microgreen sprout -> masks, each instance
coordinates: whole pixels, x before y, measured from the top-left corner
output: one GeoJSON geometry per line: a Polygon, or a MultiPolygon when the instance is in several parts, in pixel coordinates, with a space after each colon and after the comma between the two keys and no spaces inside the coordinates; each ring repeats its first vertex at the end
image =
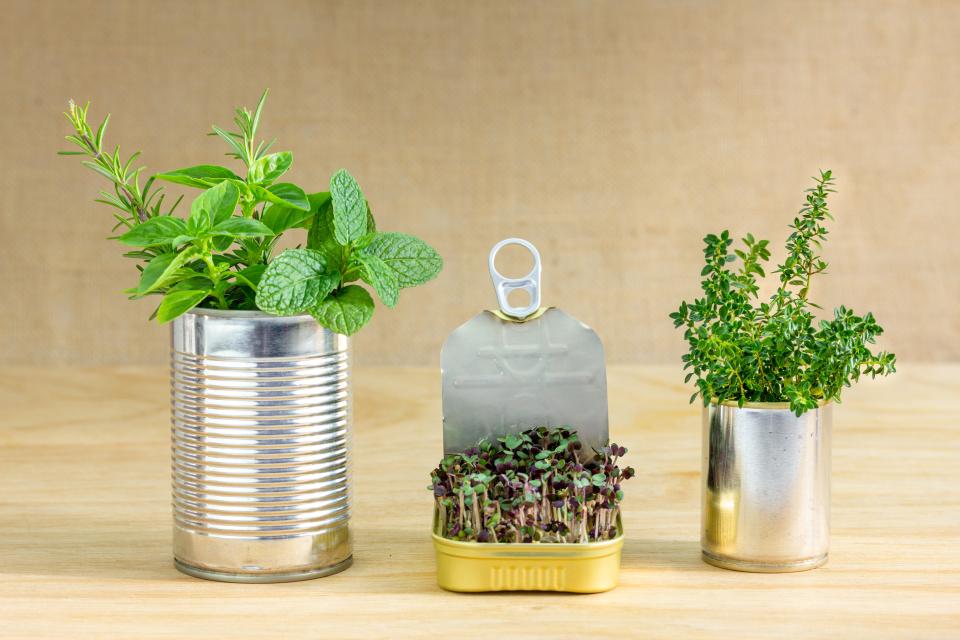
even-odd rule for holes
{"type": "Polygon", "coordinates": [[[621,483],[636,474],[632,468],[617,466],[627,449],[614,443],[587,456],[576,433],[568,428],[539,427],[493,440],[486,440],[460,454],[446,455],[432,474],[429,488],[435,496],[440,535],[456,540],[494,543],[503,542],[579,543],[612,539],[618,535],[618,518],[623,494],[621,483]]]}

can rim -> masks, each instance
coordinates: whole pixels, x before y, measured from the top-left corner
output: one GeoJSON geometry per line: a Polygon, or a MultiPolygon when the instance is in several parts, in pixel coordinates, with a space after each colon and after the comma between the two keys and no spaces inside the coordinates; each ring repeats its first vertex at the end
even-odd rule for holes
{"type": "MultiPolygon", "coordinates": [[[[790,410],[790,402],[745,402],[741,407],[737,400],[725,400],[721,402],[718,398],[712,398],[710,404],[714,406],[718,405],[736,408],[749,409],[782,410],[790,410]]],[[[832,403],[832,400],[820,400],[817,404],[818,409],[832,403]]]]}
{"type": "Polygon", "coordinates": [[[308,318],[315,322],[316,320],[309,314],[299,314],[287,316],[281,316],[269,313],[259,310],[229,310],[206,308],[198,308],[194,307],[183,315],[202,315],[216,317],[226,317],[274,319],[279,320],[302,319],[308,318]]]}
{"type": "Polygon", "coordinates": [[[585,560],[618,553],[623,547],[625,536],[621,526],[619,534],[614,538],[607,540],[582,543],[518,543],[514,542],[494,543],[486,543],[452,540],[433,532],[432,537],[435,549],[447,555],[465,558],[482,559],[512,558],[517,559],[553,560],[572,559],[585,560]]]}

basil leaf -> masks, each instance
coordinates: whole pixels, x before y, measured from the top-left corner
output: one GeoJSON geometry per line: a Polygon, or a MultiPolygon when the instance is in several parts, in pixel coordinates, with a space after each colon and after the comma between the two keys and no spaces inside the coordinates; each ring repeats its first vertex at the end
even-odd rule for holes
{"type": "Polygon", "coordinates": [[[215,186],[208,189],[195,199],[191,205],[191,220],[195,220],[199,230],[207,230],[228,219],[233,213],[237,206],[240,194],[238,189],[231,181],[224,181],[215,186]]]}
{"type": "Polygon", "coordinates": [[[196,236],[186,233],[188,234],[183,234],[176,237],[171,241],[171,245],[175,248],[179,247],[179,246],[197,239],[196,236]]]}
{"type": "Polygon", "coordinates": [[[190,261],[199,257],[199,251],[193,247],[178,253],[164,253],[153,258],[144,269],[135,294],[141,296],[173,283],[177,271],[190,261]]]}
{"type": "Polygon", "coordinates": [[[135,226],[118,238],[119,241],[132,246],[145,247],[161,245],[170,243],[177,237],[185,234],[187,226],[183,219],[171,216],[158,216],[149,219],[135,226]]]}
{"type": "Polygon", "coordinates": [[[348,285],[325,299],[310,312],[321,325],[335,332],[349,336],[355,333],[371,319],[374,311],[374,303],[369,293],[362,287],[355,285],[348,285]]]}
{"type": "Polygon", "coordinates": [[[297,227],[301,225],[313,216],[312,212],[294,208],[286,205],[276,204],[271,204],[266,208],[260,220],[277,235],[289,229],[297,227]]]}
{"type": "Polygon", "coordinates": [[[266,268],[265,264],[257,264],[238,271],[234,274],[238,284],[245,285],[251,289],[256,290],[266,268]]]}
{"type": "Polygon", "coordinates": [[[174,170],[156,175],[155,178],[192,187],[206,189],[228,179],[240,180],[241,178],[225,167],[213,165],[199,165],[197,166],[174,170]]]}
{"type": "Polygon", "coordinates": [[[321,208],[329,205],[331,201],[331,195],[329,191],[327,192],[320,192],[309,194],[307,197],[310,204],[310,209],[311,213],[315,213],[321,209],[321,208]]]}
{"type": "Polygon", "coordinates": [[[334,235],[339,245],[346,245],[364,235],[367,229],[367,216],[368,212],[365,198],[359,186],[352,176],[346,170],[342,169],[334,174],[330,182],[330,190],[333,206],[333,221],[334,235]]]}
{"type": "MultiPolygon", "coordinates": [[[[222,252],[227,250],[237,238],[229,235],[212,235],[212,246],[216,252],[222,252]]],[[[219,256],[214,255],[215,262],[219,256]]]]}
{"type": "Polygon", "coordinates": [[[151,259],[142,272],[138,287],[133,292],[138,296],[142,295],[153,289],[153,285],[168,268],[175,258],[177,254],[171,252],[158,255],[151,259]]]}
{"type": "Polygon", "coordinates": [[[291,152],[279,152],[265,155],[258,160],[250,169],[250,176],[253,182],[264,186],[272,184],[290,168],[293,159],[291,152]]]}
{"type": "Polygon", "coordinates": [[[322,253],[309,249],[288,249],[271,261],[259,281],[256,299],[257,306],[263,311],[284,316],[302,313],[315,306],[333,290],[338,281],[338,275],[327,272],[327,266],[322,253]]]}
{"type": "Polygon", "coordinates": [[[261,221],[251,218],[233,216],[215,225],[209,233],[216,235],[234,237],[246,237],[269,236],[275,235],[271,229],[261,221]]]}
{"type": "MultiPolygon", "coordinates": [[[[194,239],[198,239],[202,233],[205,233],[207,224],[209,223],[209,219],[205,216],[201,217],[191,217],[187,219],[186,226],[186,235],[194,239]]],[[[174,241],[180,241],[179,237],[174,241]]]]}
{"type": "Polygon", "coordinates": [[[258,201],[265,201],[288,206],[305,211],[310,211],[310,204],[304,191],[298,186],[288,183],[279,183],[266,188],[259,185],[249,185],[249,189],[258,201]]]}
{"type": "Polygon", "coordinates": [[[165,323],[176,318],[190,310],[204,300],[208,295],[209,291],[186,290],[173,292],[165,295],[157,311],[157,318],[160,323],[165,323]]]}
{"type": "Polygon", "coordinates": [[[369,284],[374,288],[384,305],[390,308],[395,307],[398,301],[400,288],[395,272],[379,256],[361,253],[356,255],[363,266],[361,277],[363,281],[369,284]]]}
{"type": "Polygon", "coordinates": [[[440,255],[429,245],[416,237],[396,232],[379,233],[366,247],[361,250],[361,254],[378,256],[395,274],[400,288],[420,285],[436,277],[442,269],[443,261],[440,255]]]}
{"type": "Polygon", "coordinates": [[[209,291],[214,283],[207,277],[194,272],[194,274],[189,276],[184,279],[177,282],[167,289],[167,294],[179,291],[193,290],[197,291],[204,290],[209,291]]]}

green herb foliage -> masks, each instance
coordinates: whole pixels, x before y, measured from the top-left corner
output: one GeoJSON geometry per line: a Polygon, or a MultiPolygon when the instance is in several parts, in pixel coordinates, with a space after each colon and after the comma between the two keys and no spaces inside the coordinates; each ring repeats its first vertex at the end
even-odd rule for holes
{"type": "Polygon", "coordinates": [[[581,457],[582,445],[575,432],[566,428],[540,427],[492,441],[485,441],[461,454],[447,455],[431,474],[431,484],[428,488],[435,496],[440,535],[461,541],[502,542],[576,543],[610,539],[619,534],[617,522],[623,495],[620,483],[634,476],[633,468],[620,469],[617,462],[628,450],[615,444],[610,445],[586,461],[581,457]]]}
{"type": "Polygon", "coordinates": [[[758,279],[766,277],[762,264],[771,258],[767,242],[746,234],[742,248],[730,249],[734,242],[728,231],[705,236],[705,265],[701,273],[703,297],[682,304],[671,316],[676,327],[682,327],[690,350],[682,358],[688,381],[694,378],[697,388],[690,401],[700,396],[705,406],[712,400],[744,402],[787,402],[797,416],[825,401],[839,401],[842,388],[858,381],[861,375],[886,375],[895,371],[895,355],[887,352],[874,353],[869,347],[883,331],[870,312],[861,316],[842,306],[834,311],[833,318],[816,321],[814,310],[821,308],[808,298],[813,276],[826,272],[827,264],[819,253],[828,232],[824,225],[831,217],[827,200],[833,185],[832,171],[824,171],[806,193],[806,201],[793,222],[786,244],[787,257],[775,272],[780,275],[778,288],[768,301],[760,301],[758,279]]]}
{"type": "Polygon", "coordinates": [[[397,305],[400,289],[422,284],[439,275],[443,260],[432,247],[411,235],[378,232],[369,206],[356,180],[345,170],[336,171],[326,192],[308,193],[295,184],[279,181],[293,164],[290,151],[271,152],[274,142],[257,139],[266,95],[265,91],[254,110],[236,109],[233,132],[214,126],[212,133],[228,145],[227,155],[241,162],[245,178],[220,165],[198,165],[157,174],[140,183],[145,168],[135,166],[139,151],[124,160],[118,147],[111,152],[103,145],[109,114],[95,131],[88,122],[89,103],[82,108],[71,102],[66,116],[75,132],[65,138],[80,150],[60,152],[84,157],[83,164],[110,180],[112,191],[102,191],[97,201],[115,208],[117,241],[134,248],[124,255],[137,261],[141,280],[126,292],[133,298],[155,295],[164,296],[154,314],[160,322],[167,322],[197,306],[233,310],[260,310],[279,315],[312,314],[322,326],[349,336],[370,321],[375,306],[372,297],[356,280],[369,284],[388,308],[397,305]],[[166,209],[157,179],[201,190],[185,219],[174,215],[179,199],[166,209]],[[306,231],[306,246],[273,255],[279,237],[297,229],[306,231]]]}

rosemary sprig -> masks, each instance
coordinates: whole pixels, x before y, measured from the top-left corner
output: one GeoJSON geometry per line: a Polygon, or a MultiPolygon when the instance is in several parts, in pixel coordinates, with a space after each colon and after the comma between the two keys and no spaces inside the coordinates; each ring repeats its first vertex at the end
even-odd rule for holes
{"type": "MultiPolygon", "coordinates": [[[[124,226],[130,228],[151,218],[162,215],[161,209],[164,198],[161,187],[154,188],[154,177],[149,177],[141,189],[140,177],[145,167],[133,167],[141,151],[135,152],[125,160],[121,158],[119,144],[110,152],[104,148],[104,137],[110,118],[108,113],[95,132],[87,120],[89,101],[82,108],[70,100],[68,110],[64,114],[76,133],[66,136],[67,140],[79,147],[80,151],[60,151],[59,155],[78,155],[88,157],[81,163],[106,178],[113,184],[113,193],[101,191],[96,201],[110,206],[123,213],[114,213],[117,224],[114,228],[124,226]]],[[[182,198],[178,198],[164,215],[171,215],[182,198]]]]}
{"type": "Polygon", "coordinates": [[[276,142],[275,138],[269,141],[256,142],[256,137],[264,104],[269,90],[265,90],[260,97],[256,108],[252,112],[245,107],[239,107],[235,109],[234,122],[239,130],[238,132],[227,131],[215,125],[211,126],[213,130],[209,135],[217,135],[226,142],[231,149],[225,155],[238,159],[244,163],[249,172],[276,142]]]}

